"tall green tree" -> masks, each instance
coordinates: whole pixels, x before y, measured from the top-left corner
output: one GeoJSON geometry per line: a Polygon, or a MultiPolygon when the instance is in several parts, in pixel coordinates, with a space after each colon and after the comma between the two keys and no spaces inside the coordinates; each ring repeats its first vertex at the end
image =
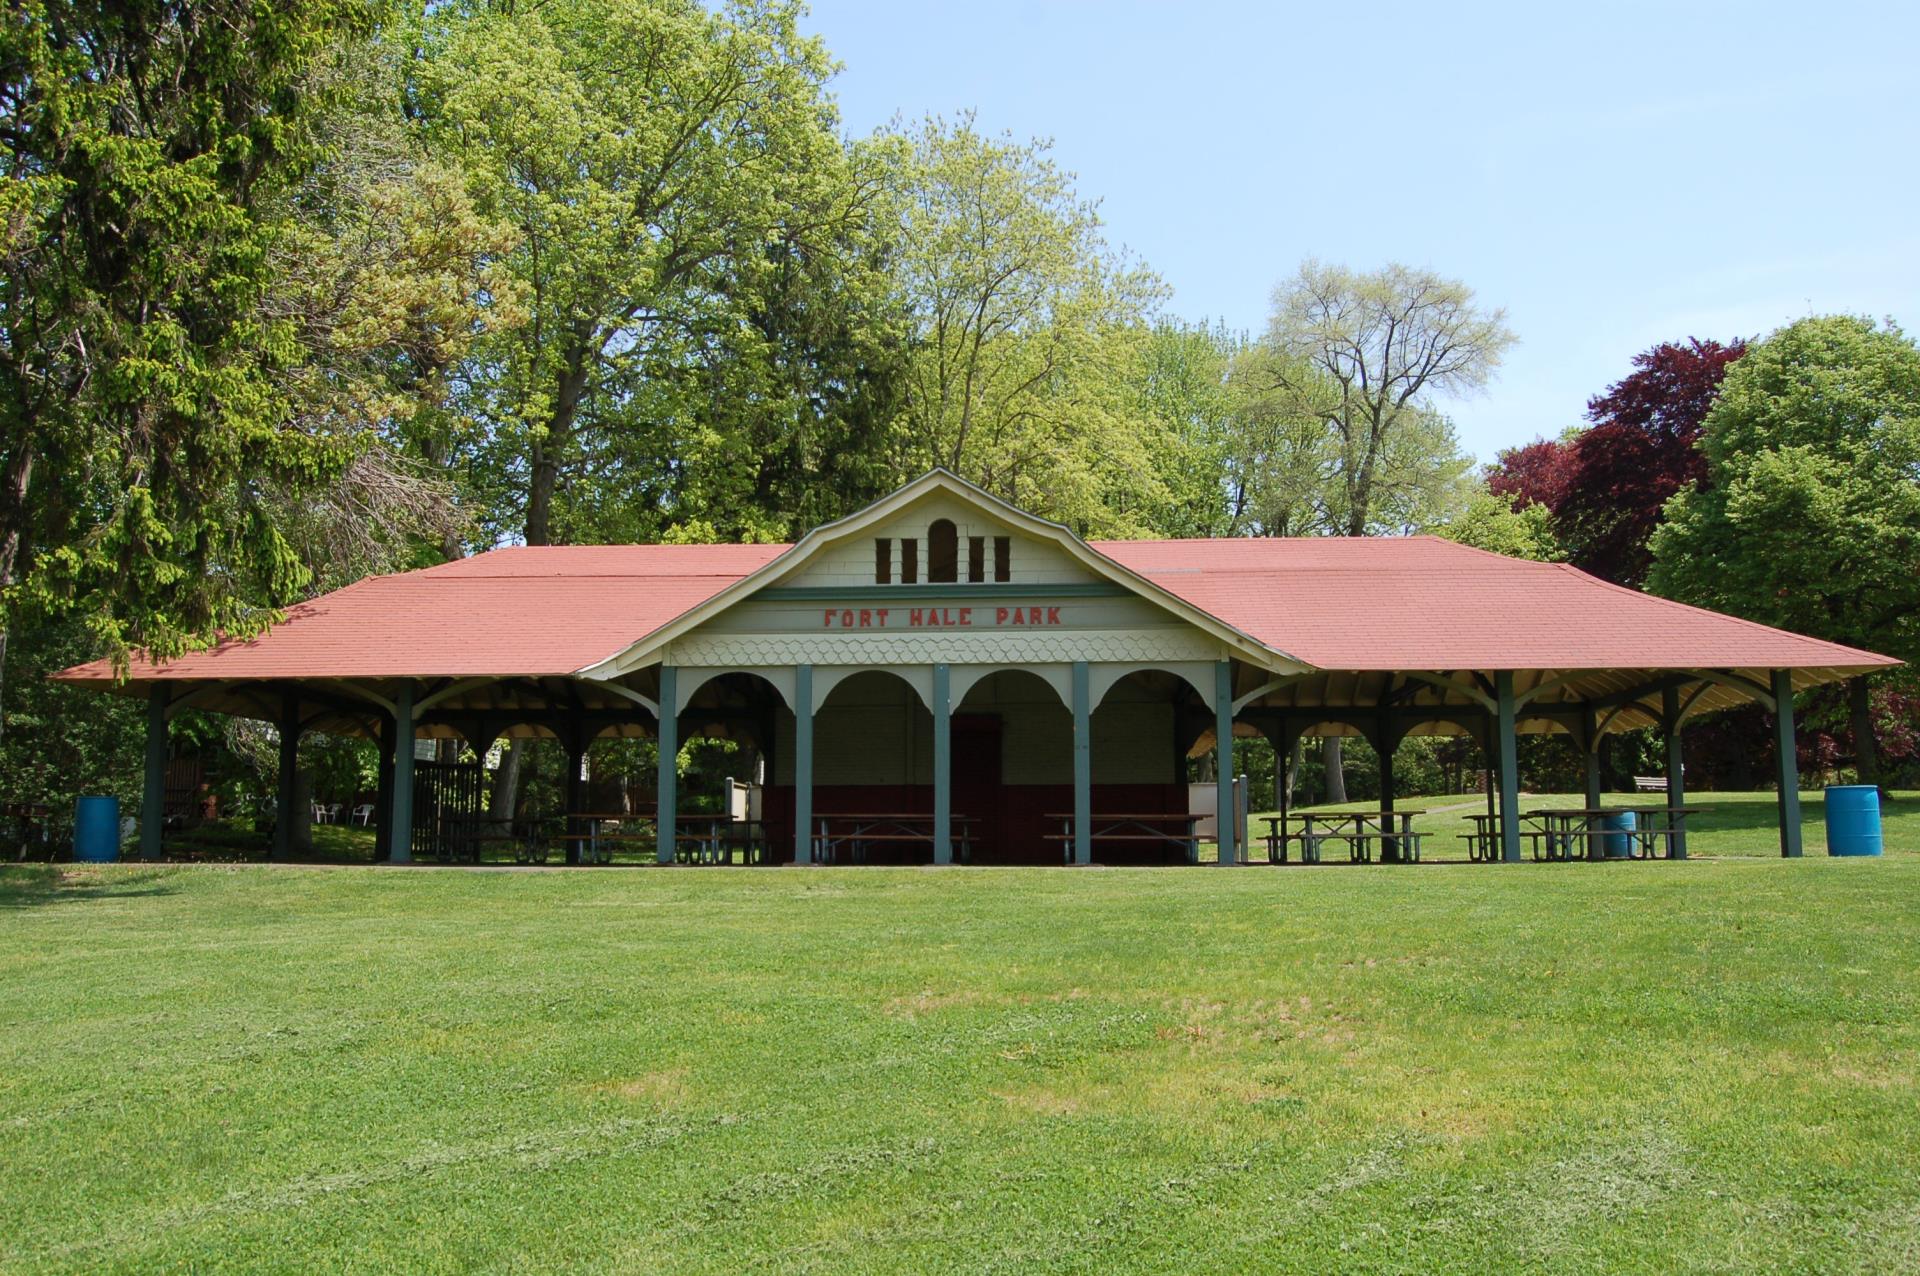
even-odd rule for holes
{"type": "Polygon", "coordinates": [[[302,358],[285,371],[290,427],[313,435],[359,435],[364,441],[332,483],[279,494],[279,522],[319,588],[334,588],[363,576],[459,555],[472,521],[461,493],[445,472],[446,462],[473,433],[457,404],[458,370],[479,341],[524,321],[523,294],[502,260],[516,244],[511,229],[478,213],[458,169],[430,151],[403,111],[404,45],[392,37],[358,43],[335,59],[328,76],[328,107],[314,125],[326,158],[267,203],[262,213],[277,226],[261,311],[288,328],[302,358]]]}
{"type": "Polygon", "coordinates": [[[1165,538],[1235,535],[1236,522],[1229,484],[1236,434],[1237,395],[1231,379],[1233,360],[1245,342],[1219,325],[1189,324],[1161,316],[1150,324],[1129,325],[1110,334],[1127,389],[1118,408],[1137,422],[1138,438],[1151,455],[1150,465],[1157,482],[1150,487],[1116,490],[1117,499],[1138,498],[1140,502],[1116,511],[1138,521],[1147,533],[1165,538]]]}
{"type": "Polygon", "coordinates": [[[1146,322],[1163,289],[1157,280],[1105,243],[1096,206],[1078,196],[1071,175],[1054,164],[1047,144],[983,135],[967,115],[952,123],[932,117],[906,131],[896,167],[900,247],[894,269],[911,310],[914,341],[896,463],[900,475],[943,464],[1002,497],[1095,534],[1141,534],[1168,499],[1153,465],[1156,439],[1143,437],[1137,361],[1154,338],[1146,322]]]}
{"type": "Polygon", "coordinates": [[[1338,513],[1338,451],[1323,419],[1302,406],[1299,396],[1283,388],[1312,376],[1304,367],[1279,368],[1289,357],[1278,353],[1269,341],[1246,343],[1234,355],[1229,377],[1232,386],[1228,470],[1228,501],[1234,534],[1284,537],[1336,534],[1344,524],[1338,513]]]}
{"type": "MultiPolygon", "coordinates": [[[[1429,517],[1409,498],[1438,486],[1457,492],[1469,468],[1433,402],[1435,396],[1463,396],[1484,388],[1515,339],[1501,309],[1482,309],[1465,283],[1397,264],[1369,273],[1308,261],[1275,291],[1268,340],[1276,354],[1271,389],[1286,398],[1288,412],[1321,420],[1328,432],[1335,503],[1345,535],[1358,536],[1409,529],[1429,517]],[[1443,439],[1448,460],[1438,473],[1421,473],[1443,439]]],[[[1329,800],[1344,800],[1340,747],[1335,737],[1326,749],[1329,800]]]]}
{"type": "Polygon", "coordinates": [[[0,22],[0,498],[0,585],[6,607],[81,614],[97,645],[118,653],[137,643],[169,656],[217,631],[254,632],[269,618],[265,606],[294,596],[307,575],[278,518],[277,500],[343,473],[357,451],[353,437],[298,428],[286,379],[303,358],[293,322],[265,310],[279,225],[262,211],[324,156],[314,125],[327,106],[327,74],[342,45],[371,31],[378,6],[354,0],[272,7],[243,0],[126,0],[113,4],[42,1],[10,6],[0,22]]]}
{"type": "Polygon", "coordinates": [[[1434,396],[1464,396],[1485,388],[1516,337],[1506,325],[1504,310],[1480,308],[1465,283],[1393,263],[1377,272],[1358,272],[1309,260],[1291,280],[1276,289],[1268,339],[1282,358],[1274,362],[1274,388],[1292,398],[1294,410],[1318,417],[1334,437],[1345,535],[1361,536],[1378,532],[1383,480],[1391,472],[1397,448],[1421,431],[1436,431],[1434,396]]]}
{"type": "MultiPolygon", "coordinates": [[[[825,83],[832,68],[822,45],[798,32],[799,4],[740,0],[709,7],[694,0],[559,0],[537,5],[471,0],[430,8],[419,29],[409,100],[430,149],[459,163],[478,211],[511,227],[517,242],[505,264],[518,284],[526,322],[496,328],[459,370],[460,403],[474,430],[457,452],[485,542],[510,539],[536,545],[580,541],[782,537],[879,487],[873,472],[888,423],[887,385],[898,360],[882,240],[869,235],[885,185],[878,162],[842,144],[825,83]]],[[[511,817],[523,750],[509,749],[496,776],[493,811],[511,817]]]]}
{"type": "MultiPolygon", "coordinates": [[[[1672,497],[1652,541],[1651,586],[1656,593],[1913,661],[1920,658],[1920,348],[1897,327],[1848,315],[1803,319],[1770,335],[1730,366],[1701,428],[1707,478],[1672,497]]],[[[1861,677],[1850,686],[1852,724],[1862,781],[1876,782],[1878,773],[1867,681],[1861,677]]]]}
{"type": "MultiPolygon", "coordinates": [[[[741,398],[761,404],[768,420],[793,418],[796,395],[829,420],[834,406],[809,371],[779,361],[787,321],[807,327],[842,375],[867,353],[885,364],[855,301],[835,315],[833,269],[845,263],[865,294],[876,257],[854,240],[880,185],[855,173],[824,86],[831,66],[820,42],[798,33],[799,4],[742,0],[710,8],[693,0],[559,0],[533,5],[472,2],[433,8],[420,35],[415,108],[435,147],[459,159],[481,213],[511,225],[519,240],[509,263],[524,292],[528,321],[488,342],[463,371],[467,408],[483,431],[470,453],[470,480],[483,495],[491,534],[538,544],[608,537],[651,538],[671,529],[690,488],[704,494],[690,517],[725,516],[737,535],[784,531],[782,510],[743,511],[730,496],[743,491],[777,503],[793,486],[731,467],[753,444],[741,398]]],[[[788,455],[801,467],[837,455],[826,431],[788,455]]]]}

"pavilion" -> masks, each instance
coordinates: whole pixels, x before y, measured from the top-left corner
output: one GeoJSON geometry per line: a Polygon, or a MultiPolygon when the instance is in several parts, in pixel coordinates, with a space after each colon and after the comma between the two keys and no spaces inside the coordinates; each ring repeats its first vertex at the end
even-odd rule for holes
{"type": "MultiPolygon", "coordinates": [[[[1088,541],[937,470],[863,509],[789,544],[511,547],[408,573],[370,578],[293,607],[268,633],[157,664],[137,655],[123,676],[101,661],[55,675],[67,682],[146,698],[149,710],[141,854],[158,858],[169,718],[187,707],[269,720],[280,729],[280,809],[292,809],[298,739],[313,730],[378,739],[383,757],[379,823],[382,854],[405,863],[414,848],[414,740],[458,737],[482,755],[499,736],[554,737],[577,764],[591,740],[610,733],[659,741],[657,859],[675,862],[678,744],[700,734],[751,741],[769,759],[765,825],[796,863],[814,859],[819,822],[838,811],[925,811],[931,861],[951,862],[958,841],[983,862],[1092,862],[1101,812],[1186,810],[1185,758],[1220,744],[1220,811],[1232,810],[1233,739],[1265,735],[1284,756],[1301,735],[1359,735],[1380,751],[1384,807],[1392,807],[1394,747],[1409,734],[1466,734],[1485,746],[1495,774],[1499,857],[1520,859],[1516,734],[1563,731],[1585,755],[1588,806],[1600,804],[1599,743],[1608,732],[1654,726],[1667,742],[1667,803],[1685,803],[1679,727],[1692,716],[1757,701],[1775,712],[1781,853],[1801,853],[1792,695],[1898,661],[1637,593],[1561,565],[1513,560],[1432,537],[1088,541]]],[[[1220,820],[1219,862],[1243,860],[1231,818],[1220,820]]]]}

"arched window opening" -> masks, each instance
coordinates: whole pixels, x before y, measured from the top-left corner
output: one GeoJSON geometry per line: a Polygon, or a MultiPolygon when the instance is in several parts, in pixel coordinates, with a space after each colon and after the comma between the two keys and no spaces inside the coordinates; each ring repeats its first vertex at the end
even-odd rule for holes
{"type": "Polygon", "coordinates": [[[956,525],[950,520],[940,518],[931,524],[928,531],[928,563],[927,580],[934,583],[950,583],[958,581],[958,542],[956,525]]]}

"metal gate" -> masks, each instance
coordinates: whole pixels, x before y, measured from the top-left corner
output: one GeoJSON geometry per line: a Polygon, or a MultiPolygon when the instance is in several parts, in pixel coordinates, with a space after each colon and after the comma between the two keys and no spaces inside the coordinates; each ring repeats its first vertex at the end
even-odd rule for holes
{"type": "Polygon", "coordinates": [[[460,836],[463,829],[474,829],[485,805],[486,774],[480,762],[462,763],[414,761],[413,844],[415,854],[446,860],[457,859],[456,851],[470,853],[471,839],[460,836]]]}

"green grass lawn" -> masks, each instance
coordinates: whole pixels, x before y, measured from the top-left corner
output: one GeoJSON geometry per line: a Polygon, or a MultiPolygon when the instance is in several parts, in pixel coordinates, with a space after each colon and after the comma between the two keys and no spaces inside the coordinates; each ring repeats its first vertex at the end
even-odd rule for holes
{"type": "Polygon", "coordinates": [[[1920,858],[1909,840],[1883,860],[1730,858],[1668,863],[1212,870],[807,869],[512,871],[42,865],[0,872],[0,1270],[840,1272],[1539,1271],[1914,1271],[1920,1262],[1920,858]]]}

